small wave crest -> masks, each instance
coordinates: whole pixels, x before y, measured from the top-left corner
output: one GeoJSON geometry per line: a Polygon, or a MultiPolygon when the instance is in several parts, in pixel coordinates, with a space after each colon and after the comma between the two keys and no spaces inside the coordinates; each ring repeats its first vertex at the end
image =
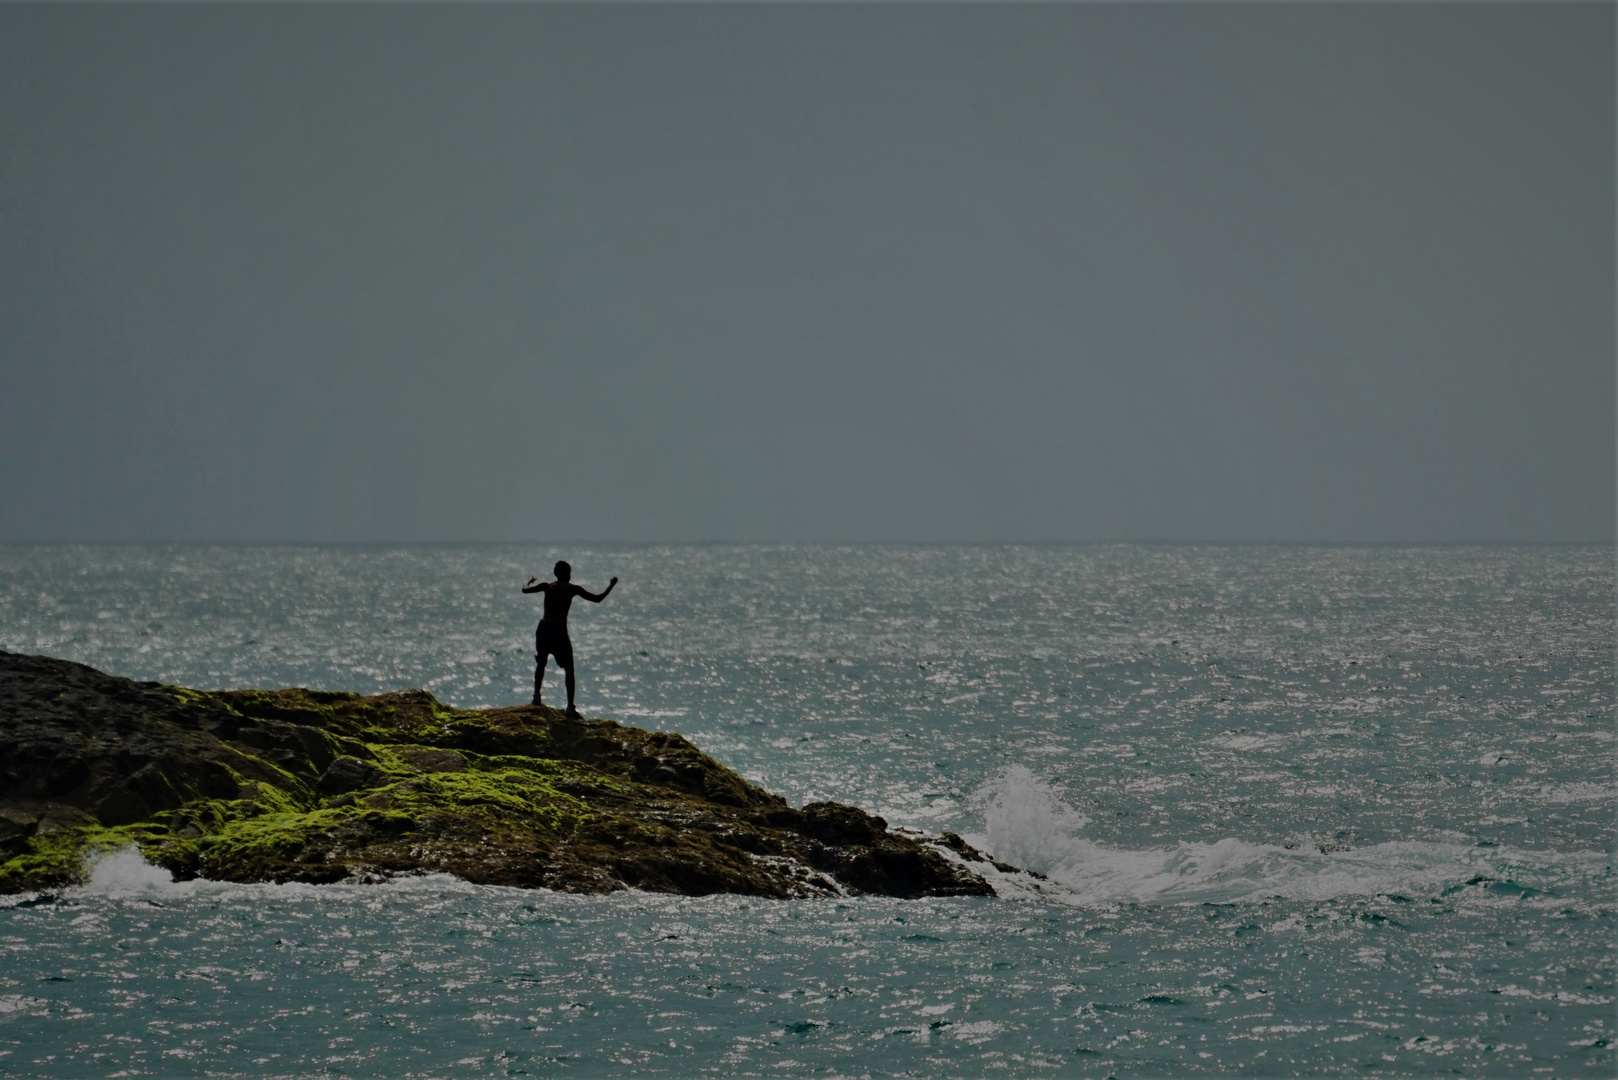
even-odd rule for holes
{"type": "Polygon", "coordinates": [[[1353,850],[1325,851],[1225,838],[1212,843],[1180,842],[1170,847],[1134,850],[1102,846],[1081,834],[1089,819],[1062,801],[1059,790],[1037,780],[1026,766],[1010,766],[980,791],[986,830],[980,845],[995,858],[1042,874],[1065,890],[1058,898],[1079,905],[1123,902],[1165,904],[1242,901],[1275,898],[1315,900],[1394,893],[1430,894],[1481,879],[1543,889],[1568,875],[1597,872],[1607,859],[1601,852],[1539,852],[1425,841],[1393,841],[1353,850]]]}
{"type": "Polygon", "coordinates": [[[71,899],[139,900],[165,902],[196,898],[217,899],[372,899],[387,893],[463,893],[478,888],[464,881],[444,874],[403,875],[375,884],[345,883],[318,885],[294,882],[245,884],[200,878],[176,882],[171,872],[146,860],[137,846],[131,845],[86,856],[86,881],[61,893],[71,899]]]}

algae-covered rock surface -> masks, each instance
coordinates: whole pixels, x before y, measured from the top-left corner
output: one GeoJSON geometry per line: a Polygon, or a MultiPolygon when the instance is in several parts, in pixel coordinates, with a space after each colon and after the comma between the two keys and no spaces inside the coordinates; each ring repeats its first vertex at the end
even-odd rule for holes
{"type": "Polygon", "coordinates": [[[447,873],[477,883],[598,893],[628,888],[696,895],[723,892],[778,897],[868,893],[904,897],[993,894],[990,885],[968,865],[987,861],[953,834],[936,841],[889,831],[883,819],[829,801],[794,808],[711,759],[677,733],[651,732],[600,719],[570,720],[547,706],[458,711],[417,690],[371,696],[300,689],[205,691],[120,678],[68,661],[0,652],[0,892],[41,891],[80,879],[87,854],[130,844],[181,879],[200,877],[241,882],[373,880],[404,873],[447,873]]]}

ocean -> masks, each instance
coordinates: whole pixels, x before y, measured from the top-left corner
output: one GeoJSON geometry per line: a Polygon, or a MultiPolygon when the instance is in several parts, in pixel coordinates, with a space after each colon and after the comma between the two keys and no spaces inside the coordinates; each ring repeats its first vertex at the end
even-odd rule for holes
{"type": "MultiPolygon", "coordinates": [[[[518,588],[565,557],[588,589],[623,579],[604,604],[575,603],[572,624],[583,712],[684,734],[707,753],[795,804],[835,798],[928,833],[949,830],[1046,879],[1003,878],[998,898],[767,901],[745,897],[579,896],[470,885],[442,876],[331,886],[176,883],[129,851],[103,859],[82,888],[0,899],[0,1077],[894,1076],[1614,1076],[1615,964],[1614,551],[1608,547],[1050,546],[72,546],[0,547],[0,649],[74,659],[120,675],[207,688],[296,686],[369,692],[420,686],[461,708],[527,701],[537,603],[518,588]]],[[[547,701],[563,700],[553,665],[547,701]]]]}

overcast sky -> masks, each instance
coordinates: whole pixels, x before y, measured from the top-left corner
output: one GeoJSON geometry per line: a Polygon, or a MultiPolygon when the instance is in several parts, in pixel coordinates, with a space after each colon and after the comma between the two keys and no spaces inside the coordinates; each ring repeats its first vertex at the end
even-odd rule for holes
{"type": "Polygon", "coordinates": [[[1089,540],[1610,540],[1614,521],[1614,7],[1591,5],[1387,5],[0,6],[0,540],[1089,540]]]}

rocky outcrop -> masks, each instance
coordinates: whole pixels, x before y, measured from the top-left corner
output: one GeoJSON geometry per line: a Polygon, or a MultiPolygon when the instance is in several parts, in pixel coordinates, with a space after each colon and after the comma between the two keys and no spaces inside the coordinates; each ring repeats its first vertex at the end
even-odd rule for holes
{"type": "Polygon", "coordinates": [[[776,897],[866,893],[903,897],[993,894],[991,886],[969,866],[988,862],[955,835],[938,841],[892,832],[881,818],[829,801],[796,809],[714,761],[678,734],[640,730],[607,720],[569,720],[546,706],[456,711],[420,690],[372,696],[293,689],[208,692],[120,678],[68,661],[0,652],[0,893],[66,885],[83,874],[84,856],[97,849],[137,843],[147,858],[183,879],[198,876],[239,882],[373,880],[404,873],[443,872],[479,883],[596,893],[628,888],[696,895],[724,892],[776,897]]]}

